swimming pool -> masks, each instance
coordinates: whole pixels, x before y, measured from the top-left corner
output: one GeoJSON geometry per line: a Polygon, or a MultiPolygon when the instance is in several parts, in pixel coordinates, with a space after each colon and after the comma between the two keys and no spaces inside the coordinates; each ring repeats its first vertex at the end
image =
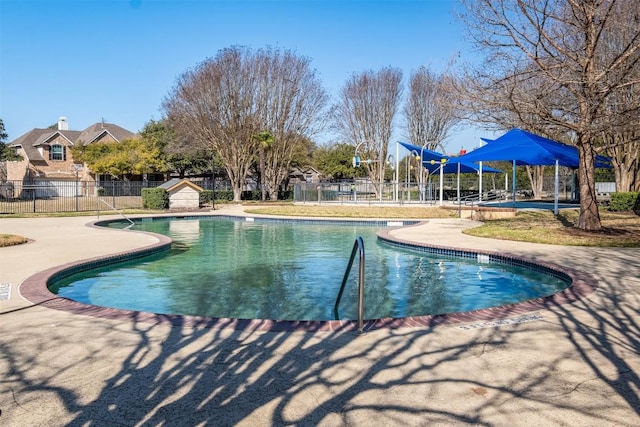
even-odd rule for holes
{"type": "MultiPolygon", "coordinates": [[[[60,296],[93,305],[146,312],[221,318],[299,320],[321,321],[334,319],[333,307],[355,237],[362,236],[366,247],[365,317],[369,319],[433,315],[473,310],[513,303],[554,294],[570,285],[568,278],[547,270],[494,261],[485,256],[454,256],[446,253],[432,254],[382,243],[376,236],[376,231],[388,223],[309,221],[282,221],[236,218],[193,217],[189,218],[148,218],[137,220],[134,229],[169,235],[174,242],[171,254],[162,253],[79,272],[64,274],[49,283],[49,288],[60,296]]],[[[357,273],[354,269],[343,296],[340,311],[340,319],[356,319],[357,273]]],[[[109,227],[124,227],[124,223],[110,222],[109,227]]]]}

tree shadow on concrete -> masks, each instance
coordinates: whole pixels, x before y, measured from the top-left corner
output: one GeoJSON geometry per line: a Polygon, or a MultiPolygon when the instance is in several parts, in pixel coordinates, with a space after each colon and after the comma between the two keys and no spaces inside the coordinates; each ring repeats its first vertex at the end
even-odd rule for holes
{"type": "MultiPolygon", "coordinates": [[[[640,323],[640,250],[606,250],[595,248],[591,250],[593,263],[592,274],[602,283],[593,297],[581,300],[569,305],[557,305],[552,308],[558,315],[559,321],[580,357],[599,380],[608,385],[615,394],[620,397],[640,416],[640,323]]],[[[569,257],[566,262],[572,262],[569,257]]]]}
{"type": "Polygon", "coordinates": [[[374,330],[361,337],[349,332],[317,333],[261,332],[154,324],[132,318],[131,323],[106,321],[75,316],[58,331],[42,319],[32,324],[33,335],[11,333],[0,337],[1,365],[7,372],[0,381],[1,419],[32,424],[29,419],[73,426],[172,425],[463,425],[516,425],[529,424],[634,425],[639,413],[640,328],[637,322],[640,308],[637,251],[593,250],[594,274],[603,284],[593,296],[564,305],[551,304],[540,312],[544,320],[468,330],[444,325],[423,329],[374,330]]]}

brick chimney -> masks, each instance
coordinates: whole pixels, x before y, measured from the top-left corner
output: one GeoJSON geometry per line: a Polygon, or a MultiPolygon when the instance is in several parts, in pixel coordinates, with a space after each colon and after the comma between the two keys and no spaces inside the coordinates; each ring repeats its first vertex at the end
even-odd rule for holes
{"type": "Polygon", "coordinates": [[[68,122],[66,117],[60,117],[58,121],[58,130],[68,130],[68,122]]]}

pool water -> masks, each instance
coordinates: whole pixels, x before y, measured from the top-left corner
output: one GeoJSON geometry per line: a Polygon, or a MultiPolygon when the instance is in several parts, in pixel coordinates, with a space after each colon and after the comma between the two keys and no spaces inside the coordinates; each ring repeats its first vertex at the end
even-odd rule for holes
{"type": "MultiPolygon", "coordinates": [[[[74,274],[50,285],[51,290],[61,296],[80,302],[109,307],[156,313],[249,319],[306,320],[333,320],[335,301],[355,239],[361,235],[365,248],[365,319],[451,313],[502,305],[553,294],[567,287],[569,283],[553,275],[521,267],[494,262],[480,264],[473,259],[431,254],[389,246],[377,241],[376,232],[380,227],[360,224],[228,219],[207,217],[192,219],[147,219],[132,228],[168,235],[175,241],[170,255],[156,255],[74,274]]],[[[358,262],[356,258],[340,304],[339,318],[357,319],[358,262]]]]}

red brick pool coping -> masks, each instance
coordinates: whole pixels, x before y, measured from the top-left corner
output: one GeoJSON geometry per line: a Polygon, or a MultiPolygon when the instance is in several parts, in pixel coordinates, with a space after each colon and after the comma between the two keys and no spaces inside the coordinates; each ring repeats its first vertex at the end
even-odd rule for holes
{"type": "MultiPolygon", "coordinates": [[[[290,321],[263,319],[214,318],[199,316],[162,314],[105,307],[81,303],[58,296],[49,291],[47,285],[52,278],[69,270],[78,270],[85,266],[98,264],[102,265],[147,254],[169,249],[172,241],[168,236],[149,233],[158,238],[158,242],[138,249],[126,251],[110,255],[75,261],[45,270],[28,277],[20,286],[20,294],[33,304],[78,315],[84,315],[97,318],[178,326],[282,332],[287,331],[356,331],[358,322],[349,320],[309,321],[290,321]]],[[[568,288],[552,295],[501,306],[456,313],[395,318],[370,319],[364,321],[364,332],[384,328],[429,328],[439,325],[447,325],[483,321],[490,321],[552,308],[558,305],[572,303],[588,295],[596,290],[597,282],[590,276],[580,271],[566,267],[493,251],[474,250],[457,247],[439,246],[394,238],[390,233],[394,228],[385,228],[377,233],[380,239],[410,247],[423,248],[447,251],[464,251],[482,255],[495,256],[538,266],[565,274],[573,281],[568,288]]],[[[127,230],[122,232],[140,232],[127,230]]],[[[95,223],[88,225],[94,227],[95,223]]]]}

